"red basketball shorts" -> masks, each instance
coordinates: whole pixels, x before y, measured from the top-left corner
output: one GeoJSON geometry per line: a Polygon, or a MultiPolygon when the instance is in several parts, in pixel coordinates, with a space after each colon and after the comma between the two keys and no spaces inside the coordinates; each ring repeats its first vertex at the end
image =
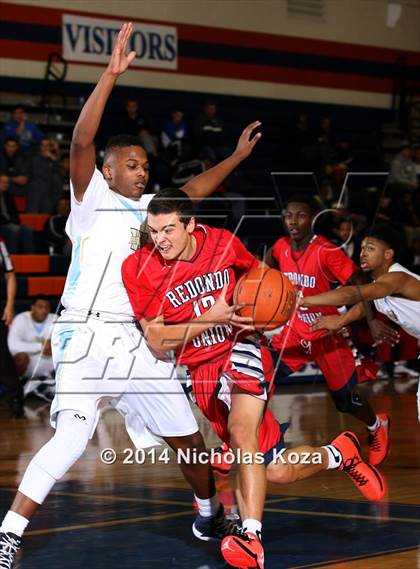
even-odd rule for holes
{"type": "Polygon", "coordinates": [[[297,371],[304,365],[310,362],[315,362],[320,369],[330,390],[335,391],[344,387],[355,377],[356,369],[354,356],[346,341],[340,333],[322,337],[313,341],[307,340],[298,335],[292,328],[285,326],[281,332],[273,337],[271,344],[273,348],[281,354],[282,367],[290,368],[290,373],[297,371]]]}

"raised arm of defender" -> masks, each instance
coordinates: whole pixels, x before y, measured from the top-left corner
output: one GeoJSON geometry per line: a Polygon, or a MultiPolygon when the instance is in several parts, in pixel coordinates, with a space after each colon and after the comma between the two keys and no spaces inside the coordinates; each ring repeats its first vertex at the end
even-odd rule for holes
{"type": "Polygon", "coordinates": [[[118,35],[109,64],[83,108],[73,131],[70,153],[70,174],[77,200],[81,201],[91,179],[94,171],[96,159],[94,140],[102,118],[107,101],[119,75],[124,73],[137,54],[133,51],[125,55],[128,40],[132,32],[132,23],[123,25],[118,35]]]}
{"type": "MultiPolygon", "coordinates": [[[[133,50],[126,55],[127,45],[134,26],[130,23],[125,23],[118,34],[109,64],[99,80],[94,90],[86,102],[82,110],[73,132],[70,153],[70,173],[77,200],[81,201],[91,179],[95,166],[95,151],[94,140],[101,121],[108,98],[119,76],[125,72],[137,54],[133,50]]],[[[189,181],[182,189],[192,198],[201,199],[211,194],[222,182],[239,164],[243,160],[250,155],[255,145],[261,137],[261,132],[253,135],[253,131],[262,123],[255,121],[246,127],[240,137],[236,148],[232,155],[219,164],[189,181]]]]}
{"type": "Polygon", "coordinates": [[[261,125],[261,121],[255,121],[246,127],[242,133],[238,141],[237,146],[233,154],[212,168],[195,177],[186,184],[181,189],[187,193],[192,199],[202,199],[211,194],[236,167],[246,158],[250,155],[259,139],[262,137],[261,133],[257,133],[253,135],[254,130],[261,125]]]}

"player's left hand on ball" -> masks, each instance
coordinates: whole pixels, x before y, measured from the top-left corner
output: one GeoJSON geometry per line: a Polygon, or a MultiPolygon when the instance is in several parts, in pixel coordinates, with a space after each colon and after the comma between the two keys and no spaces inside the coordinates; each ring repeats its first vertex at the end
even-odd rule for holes
{"type": "Polygon", "coordinates": [[[381,343],[386,343],[392,346],[399,342],[400,336],[398,330],[397,330],[385,323],[380,320],[375,318],[369,322],[369,326],[374,342],[373,346],[376,346],[381,343]]]}
{"type": "Polygon", "coordinates": [[[214,304],[207,313],[210,320],[215,323],[232,324],[236,326],[248,329],[248,327],[253,325],[253,319],[249,317],[242,317],[236,313],[242,306],[237,304],[229,305],[226,300],[226,296],[228,289],[228,284],[225,284],[219,296],[214,304]]]}
{"type": "Polygon", "coordinates": [[[254,130],[261,125],[261,121],[255,121],[247,126],[243,131],[238,141],[237,146],[234,153],[239,156],[243,159],[250,155],[254,147],[262,135],[260,132],[253,135],[254,130]]]}
{"type": "Polygon", "coordinates": [[[235,313],[233,313],[230,323],[231,324],[238,328],[239,328],[244,331],[248,331],[251,332],[255,331],[255,327],[253,318],[249,317],[242,317],[239,315],[235,313]]]}

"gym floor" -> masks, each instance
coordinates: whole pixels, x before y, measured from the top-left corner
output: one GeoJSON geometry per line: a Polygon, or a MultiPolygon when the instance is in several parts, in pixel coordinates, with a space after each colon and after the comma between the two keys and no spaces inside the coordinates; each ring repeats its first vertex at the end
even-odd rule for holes
{"type": "MultiPolygon", "coordinates": [[[[120,416],[112,410],[103,415],[95,435],[84,456],[55,488],[28,528],[16,569],[39,569],[49,568],[72,569],[76,567],[133,569],[170,567],[178,569],[226,569],[217,544],[200,542],[192,536],[191,527],[194,517],[191,490],[187,487],[171,454],[169,463],[151,464],[153,455],[145,456],[145,464],[136,464],[136,456],[127,450],[131,445],[120,416]],[[110,466],[101,462],[100,455],[104,448],[113,448],[118,452],[116,462],[110,466]]],[[[412,569],[420,566],[420,427],[417,421],[416,384],[401,380],[365,385],[376,410],[389,413],[392,419],[390,456],[380,469],[388,483],[388,498],[379,504],[367,503],[344,473],[330,471],[288,486],[269,486],[264,520],[265,569],[292,569],[327,566],[331,569],[412,569]]],[[[280,420],[292,422],[285,438],[288,446],[304,443],[316,445],[326,444],[343,430],[354,430],[366,451],[366,436],[362,425],[352,418],[337,413],[323,385],[280,387],[270,406],[280,420]]],[[[2,434],[0,442],[0,517],[7,510],[26,466],[32,456],[51,435],[48,404],[30,401],[26,407],[27,420],[10,419],[4,403],[0,404],[0,426],[2,434]]],[[[232,488],[236,477],[233,472],[228,480],[217,479],[221,500],[234,512],[232,488]]],[[[218,445],[208,424],[200,417],[200,427],[209,447],[218,445]]],[[[137,461],[142,463],[143,455],[137,455],[137,461]]]]}

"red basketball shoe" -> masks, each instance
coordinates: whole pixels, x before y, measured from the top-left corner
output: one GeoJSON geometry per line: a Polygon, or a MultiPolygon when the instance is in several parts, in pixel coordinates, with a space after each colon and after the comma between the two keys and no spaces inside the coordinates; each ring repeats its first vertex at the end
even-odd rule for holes
{"type": "Polygon", "coordinates": [[[212,450],[210,456],[210,462],[213,472],[217,474],[222,477],[228,477],[232,466],[232,461],[226,461],[225,458],[226,455],[230,450],[229,446],[225,443],[222,443],[222,445],[212,450]]]}
{"type": "Polygon", "coordinates": [[[221,552],[226,562],[236,568],[253,569],[264,569],[264,549],[258,536],[252,533],[246,533],[242,532],[241,534],[228,536],[223,539],[221,546],[221,552]]]}
{"type": "Polygon", "coordinates": [[[331,444],[341,453],[343,461],[338,470],[344,471],[364,496],[371,501],[379,501],[384,497],[386,490],[385,480],[376,468],[362,460],[360,453],[360,444],[355,434],[347,431],[340,434],[331,444]]]}

